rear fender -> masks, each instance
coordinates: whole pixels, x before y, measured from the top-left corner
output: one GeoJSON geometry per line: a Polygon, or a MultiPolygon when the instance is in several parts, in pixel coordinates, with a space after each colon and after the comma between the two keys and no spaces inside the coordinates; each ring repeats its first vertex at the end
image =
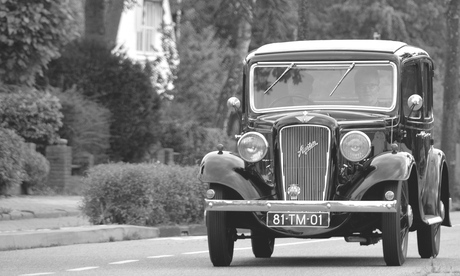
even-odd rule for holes
{"type": "Polygon", "coordinates": [[[226,151],[219,152],[215,151],[207,154],[203,159],[200,165],[199,180],[205,183],[217,183],[229,187],[235,191],[244,199],[257,199],[266,198],[274,194],[274,188],[267,185],[261,176],[256,171],[246,167],[243,159],[233,153],[226,151]]]}
{"type": "Polygon", "coordinates": [[[441,150],[433,148],[430,152],[427,162],[426,183],[421,195],[424,215],[433,216],[439,216],[444,218],[442,225],[451,226],[450,217],[450,202],[449,183],[447,167],[445,154],[441,150]],[[437,204],[432,204],[433,202],[438,203],[438,198],[440,198],[444,206],[444,210],[437,204]]]}

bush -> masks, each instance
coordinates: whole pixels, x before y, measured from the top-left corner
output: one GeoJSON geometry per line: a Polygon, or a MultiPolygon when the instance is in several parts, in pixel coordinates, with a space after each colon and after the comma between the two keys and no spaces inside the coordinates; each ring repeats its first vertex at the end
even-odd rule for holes
{"type": "Polygon", "coordinates": [[[24,174],[23,163],[24,163],[23,152],[24,140],[13,131],[14,130],[6,129],[0,127],[0,194],[7,194],[8,190],[19,186],[24,178],[24,174]]]}
{"type": "Polygon", "coordinates": [[[34,192],[38,192],[40,193],[44,192],[46,193],[48,189],[46,181],[48,175],[50,170],[50,164],[48,160],[41,154],[34,149],[27,146],[23,146],[24,165],[25,175],[23,181],[23,187],[25,190],[24,192],[28,194],[30,192],[29,189],[34,192]]]}
{"type": "Polygon", "coordinates": [[[52,144],[59,138],[57,134],[58,129],[62,126],[62,114],[60,111],[61,106],[58,99],[48,92],[37,90],[33,88],[16,86],[11,85],[9,86],[0,86],[0,126],[6,128],[15,130],[17,134],[24,138],[26,142],[30,142],[42,145],[52,144]]]}
{"type": "Polygon", "coordinates": [[[114,223],[121,224],[150,225],[192,223],[202,223],[204,213],[203,198],[206,187],[199,182],[196,177],[197,167],[185,167],[148,163],[136,164],[117,163],[99,165],[90,169],[87,176],[84,180],[86,189],[83,193],[83,203],[81,207],[84,214],[88,216],[91,223],[96,224],[114,223]]]}
{"type": "Polygon", "coordinates": [[[105,46],[89,41],[77,41],[68,45],[60,58],[50,63],[49,68],[46,74],[50,85],[66,90],[75,86],[86,97],[109,109],[112,115],[112,123],[110,127],[111,140],[109,153],[112,160],[128,162],[137,162],[141,160],[148,148],[158,140],[157,134],[158,130],[160,99],[151,82],[149,74],[143,66],[125,57],[123,53],[114,54],[105,46]]]}
{"type": "MultiPolygon", "coordinates": [[[[58,98],[62,106],[61,112],[63,113],[63,125],[59,130],[59,136],[68,140],[68,145],[72,147],[73,164],[78,164],[79,157],[83,157],[89,153],[93,155],[96,163],[101,163],[107,160],[107,151],[110,147],[110,132],[111,114],[108,109],[86,98],[77,89],[72,89],[62,92],[58,89],[53,89],[52,92],[58,98]]],[[[88,164],[79,164],[86,166],[88,164]]]]}

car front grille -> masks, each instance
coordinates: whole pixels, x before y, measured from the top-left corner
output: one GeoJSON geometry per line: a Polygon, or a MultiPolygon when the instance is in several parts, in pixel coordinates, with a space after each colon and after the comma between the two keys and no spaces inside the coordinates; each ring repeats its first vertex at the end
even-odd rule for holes
{"type": "Polygon", "coordinates": [[[329,167],[330,151],[330,143],[331,135],[330,131],[327,127],[314,125],[296,125],[282,128],[280,132],[280,143],[282,171],[282,183],[286,200],[292,199],[287,193],[288,187],[292,184],[297,184],[300,189],[300,193],[296,200],[325,200],[326,186],[329,167]]]}

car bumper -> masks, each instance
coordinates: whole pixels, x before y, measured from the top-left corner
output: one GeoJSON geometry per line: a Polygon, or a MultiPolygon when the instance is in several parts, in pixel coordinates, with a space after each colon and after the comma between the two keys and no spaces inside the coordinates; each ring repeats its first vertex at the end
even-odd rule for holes
{"type": "Polygon", "coordinates": [[[389,201],[295,201],[267,200],[217,200],[205,199],[205,211],[236,211],[240,212],[244,211],[251,212],[262,212],[266,211],[283,212],[300,212],[304,211],[319,212],[332,212],[381,213],[396,213],[397,200],[389,201]]]}

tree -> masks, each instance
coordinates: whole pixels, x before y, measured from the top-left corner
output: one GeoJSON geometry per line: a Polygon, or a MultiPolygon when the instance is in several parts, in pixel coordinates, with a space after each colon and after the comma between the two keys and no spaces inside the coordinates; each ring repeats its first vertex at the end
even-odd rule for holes
{"type": "Polygon", "coordinates": [[[3,0],[0,6],[0,81],[9,84],[22,84],[33,85],[37,74],[41,75],[44,69],[51,60],[58,57],[60,48],[76,36],[75,27],[72,23],[72,18],[66,2],[45,0],[27,1],[3,0]]]}
{"type": "MultiPolygon", "coordinates": [[[[459,31],[460,1],[456,0],[450,0],[446,15],[447,29],[447,44],[445,58],[444,98],[443,104],[444,114],[442,124],[443,122],[443,133],[448,134],[458,133],[458,121],[459,87],[458,79],[459,75],[459,67],[458,63],[459,53],[459,31]]],[[[458,137],[455,135],[442,135],[441,146],[444,152],[448,153],[449,169],[451,176],[454,176],[455,169],[454,162],[460,162],[460,160],[455,160],[456,145],[458,142],[458,137]]],[[[450,178],[455,181],[450,181],[450,190],[455,191],[459,179],[450,178]]]]}
{"type": "Polygon", "coordinates": [[[110,157],[115,161],[135,162],[140,161],[151,144],[155,144],[157,138],[159,117],[160,99],[150,80],[149,66],[144,66],[127,58],[121,53],[115,55],[103,44],[93,41],[82,40],[73,42],[67,46],[60,59],[53,61],[49,67],[48,76],[50,85],[60,88],[64,91],[74,87],[87,98],[96,102],[110,110],[112,119],[110,128],[111,140],[110,157]]]}
{"type": "Polygon", "coordinates": [[[298,0],[298,24],[297,39],[300,40],[305,40],[309,38],[310,28],[309,20],[310,14],[311,4],[309,0],[298,0]]]}
{"type": "Polygon", "coordinates": [[[84,9],[85,11],[85,33],[84,35],[86,39],[95,40],[105,43],[111,50],[116,44],[116,40],[120,21],[123,10],[133,8],[136,4],[137,0],[113,0],[109,1],[103,0],[86,0],[84,9]]]}
{"type": "Polygon", "coordinates": [[[44,146],[54,143],[59,137],[57,132],[62,125],[62,114],[60,111],[61,105],[58,99],[54,96],[47,92],[40,91],[30,87],[20,87],[13,85],[0,87],[0,127],[13,130],[27,141],[44,146]]]}

